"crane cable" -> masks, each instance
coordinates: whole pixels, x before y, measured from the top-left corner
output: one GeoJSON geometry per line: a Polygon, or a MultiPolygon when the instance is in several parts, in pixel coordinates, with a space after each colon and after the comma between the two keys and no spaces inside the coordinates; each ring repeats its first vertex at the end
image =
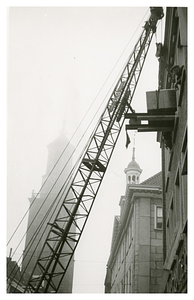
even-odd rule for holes
{"type": "MultiPolygon", "coordinates": [[[[70,174],[63,185],[49,208],[44,216],[43,220],[40,223],[37,228],[28,244],[27,244],[25,248],[29,249],[26,251],[25,252],[24,256],[22,254],[18,260],[18,263],[22,257],[23,256],[23,261],[26,256],[27,256],[31,246],[33,243],[33,242],[38,235],[45,221],[50,222],[53,215],[57,208],[63,195],[66,190],[64,187],[66,184],[67,186],[70,181],[70,179],[74,171],[79,162],[79,160],[78,160],[71,172],[72,174],[70,174]],[[49,220],[47,220],[47,219],[51,210],[56,202],[55,200],[59,197],[58,196],[62,191],[63,189],[63,192],[60,198],[59,199],[57,204],[53,212],[52,216],[51,215],[49,220]],[[69,182],[66,181],[69,180],[69,182]]],[[[29,264],[31,260],[34,255],[39,243],[42,238],[44,234],[44,231],[41,236],[40,236],[36,246],[34,249],[33,253],[32,253],[27,265],[21,276],[22,277],[29,264]]],[[[20,242],[18,246],[13,254],[14,255],[17,249],[21,243],[27,232],[32,224],[32,223],[39,212],[41,210],[39,210],[28,228],[28,229],[23,237],[20,242]]],[[[11,277],[12,274],[14,270],[14,267],[13,269],[9,277],[11,277]]]]}
{"type": "MultiPolygon", "coordinates": [[[[119,57],[117,61],[110,72],[108,76],[97,95],[89,107],[85,114],[74,133],[73,134],[70,140],[62,152],[58,159],[49,173],[46,179],[40,189],[37,195],[40,194],[41,191],[44,186],[52,173],[64,153],[74,137],[89,112],[97,99],[98,96],[102,90],[113,71],[118,63],[123,54],[126,49],[137,31],[141,24],[143,20],[147,14],[149,10],[149,8],[144,15],[137,28],[124,49],[119,57]]],[[[24,219],[34,203],[37,197],[38,196],[36,196],[26,212],[19,223],[9,240],[8,239],[7,246],[8,246],[12,239],[15,234],[19,228],[24,219]]],[[[87,128],[82,136],[82,139],[89,127],[88,125],[87,128]]],[[[75,149],[72,154],[69,158],[68,163],[70,159],[75,151],[75,149]]],[[[103,103],[105,100],[108,94],[107,92],[107,94],[102,102],[103,103]]],[[[79,139],[78,145],[77,143],[76,147],[79,145],[80,141],[79,139]]],[[[99,110],[102,104],[101,105],[97,111],[99,111],[99,110]]],[[[56,180],[55,183],[53,184],[56,184],[56,180]]],[[[66,163],[65,167],[67,165],[66,163]]],[[[109,90],[110,91],[111,87],[109,90]]],[[[90,123],[89,126],[91,123],[90,121],[90,123]]]]}
{"type": "MultiPolygon", "coordinates": [[[[59,161],[61,157],[67,148],[75,134],[79,128],[81,124],[85,118],[92,106],[96,100],[96,99],[100,92],[98,94],[89,108],[83,118],[80,124],[76,130],[74,134],[69,142],[62,153],[54,166],[46,179],[44,183],[39,192],[39,194],[41,190],[51,174],[53,170],[59,161]]],[[[110,73],[108,77],[105,82],[100,91],[101,91],[109,77],[120,59],[120,58],[123,54],[123,53],[127,47],[129,43],[133,37],[135,33],[134,33],[127,45],[120,56],[111,72],[110,73]]],[[[87,131],[89,127],[89,126],[88,126],[84,134],[80,140],[79,142],[80,142],[87,131]]],[[[102,104],[105,100],[104,98],[104,100],[101,104],[98,110],[99,110],[102,105],[102,104]]],[[[75,151],[75,149],[69,159],[69,161],[71,157],[75,151]]],[[[33,204],[37,197],[35,197],[35,198],[32,204],[33,204]]],[[[31,207],[31,205],[26,213],[27,215],[27,213],[31,207]]],[[[53,186],[55,185],[58,179],[57,179],[54,184],[53,186]]],[[[135,32],[136,32],[138,28],[137,28],[135,32]]],[[[90,123],[89,125],[92,123],[90,121],[90,123]]],[[[53,187],[52,187],[50,191],[51,191],[53,187]]],[[[22,239],[25,237],[25,234],[24,236],[22,239]]],[[[67,164],[69,162],[68,160],[67,164]]],[[[22,242],[18,243],[21,244],[21,243],[22,242]]],[[[34,220],[36,217],[35,215],[35,217],[34,220]]],[[[46,216],[45,219],[46,221],[46,216]]],[[[41,223],[40,226],[41,228],[41,223]]],[[[28,229],[26,232],[27,233],[28,229]]],[[[147,12],[146,13],[147,15],[147,12]]],[[[49,211],[48,212],[49,214],[49,211]]],[[[21,222],[20,223],[21,225],[21,222]]],[[[30,225],[31,227],[31,224],[30,225]]]]}
{"type": "MultiPolygon", "coordinates": [[[[54,184],[51,188],[49,192],[44,201],[39,209],[31,222],[28,227],[27,230],[20,241],[13,254],[14,255],[22,241],[26,235],[26,234],[32,225],[40,211],[49,195],[51,191],[61,175],[69,161],[68,161],[57,178],[54,184]]],[[[72,176],[76,167],[79,163],[81,159],[81,158],[85,152],[86,148],[92,138],[93,134],[93,132],[89,141],[88,144],[87,143],[82,151],[82,152],[75,165],[68,176],[59,193],[58,194],[61,192],[62,188],[69,183],[72,176]]],[[[40,231],[44,223],[47,219],[47,214],[48,216],[55,202],[54,200],[49,209],[48,209],[46,214],[41,223],[40,223],[31,240],[26,247],[30,247],[29,246],[38,234],[40,231]]],[[[85,132],[87,131],[90,125],[93,120],[92,119],[87,128],[85,132]]],[[[85,133],[84,133],[80,139],[79,142],[81,141],[85,133]]],[[[18,260],[19,263],[20,258],[21,260],[22,254],[18,260]]],[[[55,197],[55,201],[57,199],[58,195],[55,197]]],[[[69,159],[70,159],[73,154],[74,153],[72,153],[69,159]]],[[[57,206],[59,204],[60,200],[60,198],[58,202],[57,206]]],[[[39,238],[39,240],[41,239],[43,235],[39,238]]],[[[97,111],[99,110],[102,104],[101,104],[98,110],[97,111]]],[[[66,189],[65,188],[63,193],[64,193],[66,189]]],[[[96,129],[95,127],[94,131],[94,133],[96,129]]],[[[57,207],[56,205],[55,209],[55,211],[57,207]]],[[[97,123],[96,128],[98,125],[97,123]]],[[[78,142],[77,146],[79,144],[78,142]]],[[[33,253],[32,256],[34,253],[33,251],[33,253]]]]}
{"type": "MultiPolygon", "coordinates": [[[[51,170],[47,177],[36,196],[25,214],[14,232],[8,242],[7,245],[9,244],[13,237],[23,221],[29,211],[37,198],[37,195],[40,194],[41,191],[43,187],[49,178],[57,164],[59,163],[59,161],[69,145],[75,135],[83,122],[85,118],[91,109],[95,102],[98,96],[105,85],[108,79],[112,73],[121,57],[128,46],[143,20],[148,11],[146,11],[146,12],[140,23],[135,31],[133,35],[130,39],[125,48],[121,54],[113,68],[109,74],[103,85],[97,95],[94,99],[92,103],[88,109],[80,123],[65,148],[62,152],[57,161],[51,170]]],[[[61,172],[51,189],[50,188],[49,194],[55,185],[57,181],[67,164],[69,163],[70,159],[75,151],[75,148],[74,150],[68,160],[68,161],[61,172]]],[[[93,120],[93,118],[87,127],[84,133],[77,144],[77,146],[78,146],[86,133],[91,124],[93,120]]],[[[107,94],[99,107],[97,111],[98,112],[105,100],[108,94],[107,92],[107,94]]],[[[25,234],[16,249],[17,250],[22,241],[29,229],[30,228],[28,228],[25,234]]],[[[50,207],[47,212],[48,215],[51,209],[50,207]]],[[[41,228],[42,223],[44,223],[46,221],[42,221],[44,222],[41,222],[40,227],[41,228]]],[[[49,196],[47,196],[44,202],[45,202],[48,197],[49,196]]],[[[34,219],[37,217],[35,215],[35,217],[33,220],[34,223],[34,219]]],[[[63,188],[66,182],[65,182],[62,188],[63,188]]],[[[29,227],[32,225],[32,223],[31,223],[29,227]]],[[[46,216],[44,219],[46,220],[46,216]]],[[[14,254],[16,251],[12,254],[14,255],[14,254]]]]}
{"type": "MultiPolygon", "coordinates": [[[[48,216],[51,210],[51,209],[54,205],[55,201],[53,201],[53,203],[49,209],[48,209],[46,214],[42,221],[37,228],[30,241],[27,245],[26,248],[30,247],[29,248],[28,251],[24,254],[23,259],[27,256],[31,246],[36,237],[42,228],[43,224],[47,221],[47,223],[50,222],[52,217],[58,206],[63,195],[66,190],[65,188],[53,212],[52,211],[52,215],[49,220],[47,220],[47,216],[48,216]]],[[[76,167],[79,163],[83,155],[84,154],[88,144],[87,143],[84,149],[83,149],[81,154],[76,163],[62,187],[58,194],[55,198],[56,199],[66,184],[67,186],[69,182],[70,184],[70,179],[72,178],[72,174],[73,174],[76,167]]],[[[30,258],[26,267],[23,271],[21,277],[21,279],[23,275],[35,253],[38,246],[38,242],[40,242],[44,234],[44,231],[41,236],[40,236],[36,246],[32,254],[31,253],[31,258],[30,258]]],[[[40,210],[36,213],[36,214],[34,218],[28,227],[28,229],[24,235],[18,246],[13,254],[13,256],[24,238],[26,234],[40,210]]],[[[91,134],[91,137],[88,143],[89,143],[92,138],[93,134],[91,134]]],[[[18,260],[18,263],[22,257],[22,254],[18,260]]],[[[11,276],[14,270],[13,270],[10,275],[11,278],[11,276]]],[[[96,131],[96,128],[95,127],[94,132],[96,131]]],[[[73,204],[72,204],[70,210],[73,206],[73,204]]],[[[98,124],[97,123],[96,127],[98,126],[98,124]]],[[[22,262],[20,265],[21,266],[22,262]]]]}

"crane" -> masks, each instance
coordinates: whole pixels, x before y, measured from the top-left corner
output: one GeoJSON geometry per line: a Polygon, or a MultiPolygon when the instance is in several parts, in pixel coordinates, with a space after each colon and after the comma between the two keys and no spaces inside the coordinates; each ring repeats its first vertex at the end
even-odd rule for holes
{"type": "Polygon", "coordinates": [[[149,48],[153,35],[156,31],[157,22],[164,16],[162,7],[151,7],[149,19],[146,21],[141,34],[113,91],[92,135],[87,144],[86,149],[81,158],[80,163],[70,184],[54,219],[48,225],[50,228],[47,236],[45,240],[40,254],[34,266],[34,268],[24,290],[24,293],[48,293],[52,292],[57,293],[76,249],[85,226],[99,189],[111,158],[125,119],[125,115],[128,111],[135,112],[131,106],[133,97],[149,48]],[[34,277],[35,272],[41,275],[34,277]],[[64,257],[66,258],[64,264],[64,257]]]}

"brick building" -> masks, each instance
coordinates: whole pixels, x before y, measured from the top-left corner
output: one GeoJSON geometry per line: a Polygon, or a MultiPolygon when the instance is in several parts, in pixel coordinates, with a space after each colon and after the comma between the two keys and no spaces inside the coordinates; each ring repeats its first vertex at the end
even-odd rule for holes
{"type": "Polygon", "coordinates": [[[139,183],[139,178],[142,171],[135,160],[135,156],[133,151],[133,158],[125,170],[126,176],[126,191],[124,196],[121,196],[120,203],[120,215],[115,217],[110,255],[107,265],[107,270],[105,282],[105,293],[157,293],[161,292],[162,286],[161,287],[163,272],[163,252],[162,229],[162,173],[160,172],[140,184],[139,183]]]}
{"type": "MultiPolygon", "coordinates": [[[[187,292],[187,7],[168,7],[166,10],[166,24],[164,42],[158,55],[159,59],[159,89],[173,91],[174,95],[174,109],[167,107],[166,112],[171,111],[174,116],[174,122],[171,131],[165,132],[159,132],[157,138],[160,143],[162,151],[163,195],[163,212],[164,218],[163,239],[164,261],[164,268],[166,271],[163,292],[168,293],[183,293],[187,292]]],[[[167,103],[170,99],[166,95],[165,102],[167,103]]]]}

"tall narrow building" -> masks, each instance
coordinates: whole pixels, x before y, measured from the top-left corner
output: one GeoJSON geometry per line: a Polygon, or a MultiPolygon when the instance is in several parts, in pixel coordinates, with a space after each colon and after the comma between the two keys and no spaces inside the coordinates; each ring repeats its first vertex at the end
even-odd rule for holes
{"type": "Polygon", "coordinates": [[[125,195],[121,196],[120,201],[120,215],[115,217],[112,238],[111,250],[107,265],[107,271],[105,281],[105,293],[161,293],[161,281],[163,275],[162,264],[163,259],[162,240],[162,174],[160,172],[143,182],[139,183],[142,170],[135,159],[135,148],[133,148],[132,160],[125,169],[126,179],[126,188],[125,195]]]}
{"type": "MultiPolygon", "coordinates": [[[[163,219],[164,226],[163,234],[164,268],[166,271],[166,275],[164,279],[164,293],[188,293],[187,284],[188,238],[187,234],[188,206],[188,169],[187,165],[188,157],[188,147],[187,143],[188,135],[188,126],[187,113],[188,97],[187,93],[188,83],[188,74],[187,59],[188,45],[187,38],[188,34],[187,29],[187,7],[167,7],[166,14],[164,41],[159,54],[159,75],[160,91],[163,90],[166,94],[163,100],[166,104],[165,115],[172,114],[174,118],[173,126],[169,132],[158,132],[157,140],[160,144],[162,151],[163,194],[163,206],[164,210],[163,219]],[[173,98],[168,96],[173,92],[173,98]]],[[[161,114],[160,109],[156,110],[157,115],[161,114]]],[[[155,99],[155,103],[159,100],[155,99]]]]}
{"type": "MultiPolygon", "coordinates": [[[[70,158],[73,148],[64,134],[60,134],[53,142],[48,145],[48,156],[46,172],[42,179],[42,186],[39,194],[32,192],[32,195],[29,199],[30,204],[29,209],[27,232],[23,257],[22,270],[24,280],[27,281],[33,271],[33,276],[39,277],[39,270],[34,270],[34,266],[37,259],[38,258],[50,228],[49,223],[51,224],[63,199],[65,190],[64,186],[69,178],[70,170],[71,172],[72,163],[70,158]]],[[[60,286],[58,293],[72,293],[72,287],[74,263],[72,258],[72,260],[60,286]]]]}

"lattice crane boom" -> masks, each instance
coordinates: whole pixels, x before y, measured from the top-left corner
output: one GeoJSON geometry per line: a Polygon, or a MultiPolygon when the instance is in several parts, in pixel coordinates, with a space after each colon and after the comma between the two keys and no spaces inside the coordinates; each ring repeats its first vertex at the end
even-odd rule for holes
{"type": "Polygon", "coordinates": [[[158,20],[163,17],[163,10],[160,6],[156,8],[152,7],[150,16],[143,29],[142,33],[135,46],[121,75],[112,93],[105,109],[99,120],[95,130],[89,141],[85,152],[76,173],[53,222],[49,224],[50,228],[48,235],[44,243],[42,250],[24,292],[41,293],[58,292],[61,283],[73,256],[99,189],[124,122],[124,114],[130,110],[133,112],[131,105],[133,97],[146,57],[154,33],[155,33],[158,20]],[[33,274],[35,272],[41,275],[34,278],[33,274]]]}

